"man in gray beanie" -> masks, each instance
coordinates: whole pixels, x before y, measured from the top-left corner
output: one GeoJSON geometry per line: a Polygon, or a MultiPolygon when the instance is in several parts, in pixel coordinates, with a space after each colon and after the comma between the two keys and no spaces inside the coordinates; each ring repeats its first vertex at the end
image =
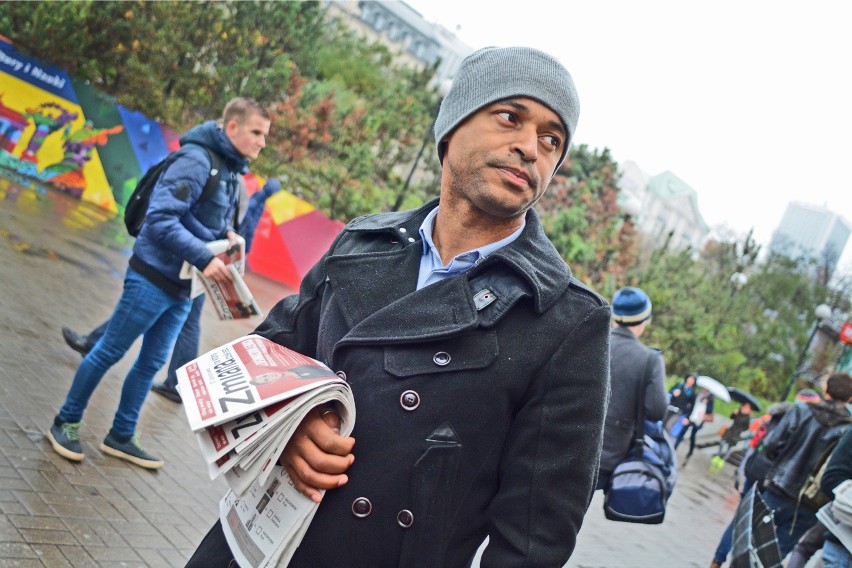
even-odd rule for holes
{"type": "MultiPolygon", "coordinates": [[[[440,198],[415,210],[373,215],[351,221],[302,283],[300,292],[278,303],[255,333],[322,361],[348,380],[358,408],[353,438],[338,435],[335,414],[319,407],[302,422],[279,459],[299,491],[321,505],[288,566],[404,566],[408,567],[467,566],[486,537],[481,566],[562,566],[569,558],[595,486],[608,390],[610,308],[605,300],[578,282],[545,235],[533,207],[564,160],[576,128],[579,104],[571,76],[554,57],[532,48],[483,48],[463,61],[434,125],[442,168],[440,198]]],[[[199,547],[189,566],[226,566],[232,556],[218,523],[199,547]]]]}

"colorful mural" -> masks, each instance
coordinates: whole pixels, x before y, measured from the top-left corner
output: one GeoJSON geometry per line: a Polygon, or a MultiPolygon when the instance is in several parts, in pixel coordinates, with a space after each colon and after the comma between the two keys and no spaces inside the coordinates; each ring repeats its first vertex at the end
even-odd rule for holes
{"type": "MultiPolygon", "coordinates": [[[[68,76],[65,72],[21,54],[0,35],[0,175],[19,181],[32,180],[42,182],[102,208],[110,214],[119,214],[143,172],[179,147],[179,134],[138,112],[125,108],[87,83],[68,76]]],[[[303,276],[326,250],[343,225],[328,218],[308,203],[287,192],[286,188],[270,199],[254,239],[253,248],[247,259],[250,270],[297,289],[303,276]]],[[[248,193],[253,194],[266,180],[249,173],[245,178],[248,193]]]]}
{"type": "Polygon", "coordinates": [[[95,128],[92,123],[87,121],[66,72],[19,54],[10,44],[0,41],[0,128],[2,139],[0,150],[0,166],[51,185],[78,197],[82,197],[110,211],[118,210],[95,147],[105,145],[110,135],[123,131],[123,125],[117,123],[105,128],[95,128]]]}

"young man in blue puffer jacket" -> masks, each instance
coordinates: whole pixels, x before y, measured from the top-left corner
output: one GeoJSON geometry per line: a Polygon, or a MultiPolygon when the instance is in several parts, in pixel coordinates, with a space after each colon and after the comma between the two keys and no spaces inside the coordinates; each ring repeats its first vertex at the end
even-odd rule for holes
{"type": "Polygon", "coordinates": [[[122,293],[103,338],[81,361],[65,401],[48,432],[48,437],[55,451],[69,460],[80,461],[84,458],[79,440],[79,431],[84,412],[91,396],[106,372],[125,354],[140,335],[144,337],[139,355],[124,380],[120,401],[111,429],[100,446],[101,451],[149,469],[161,468],[165,462],[145,451],[139,443],[136,427],[140,411],[157,371],[163,366],[191,307],[190,281],[179,278],[182,263],[187,261],[214,281],[224,283],[232,279],[223,260],[213,257],[205,243],[226,238],[234,241],[237,236],[232,225],[239,197],[238,176],[264,147],[271,121],[266,111],[252,100],[237,97],[225,107],[221,124],[211,121],[195,127],[180,139],[181,148],[154,188],[145,221],[134,245],[122,293]],[[221,159],[218,190],[208,198],[200,199],[213,167],[208,152],[215,152],[221,159]]]}

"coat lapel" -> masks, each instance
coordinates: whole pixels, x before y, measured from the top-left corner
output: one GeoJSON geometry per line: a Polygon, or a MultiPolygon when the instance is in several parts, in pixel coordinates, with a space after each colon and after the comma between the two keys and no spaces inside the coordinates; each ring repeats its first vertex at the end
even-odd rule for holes
{"type": "Polygon", "coordinates": [[[416,283],[423,244],[418,241],[401,249],[385,252],[337,256],[328,259],[326,269],[335,299],[350,330],[342,342],[403,342],[454,333],[476,325],[477,315],[466,278],[450,278],[416,291],[416,283]],[[370,290],[370,294],[364,295],[362,290],[370,290]]]}

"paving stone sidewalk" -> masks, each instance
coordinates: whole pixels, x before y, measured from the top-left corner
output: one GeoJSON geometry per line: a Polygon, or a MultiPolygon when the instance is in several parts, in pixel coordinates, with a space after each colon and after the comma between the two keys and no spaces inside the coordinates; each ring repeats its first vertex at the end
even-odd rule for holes
{"type": "MultiPolygon", "coordinates": [[[[139,346],[110,370],[91,400],[81,432],[86,461],[75,465],[54,453],[44,435],[67,391],[81,357],[64,344],[60,330],[64,324],[84,332],[106,320],[119,297],[131,243],[122,225],[99,209],[59,192],[19,186],[0,178],[0,316],[0,453],[0,567],[182,567],[217,515],[217,503],[227,488],[221,480],[211,481],[180,406],[152,393],[141,414],[142,440],[147,449],[165,459],[166,467],[153,473],[104,454],[97,448],[110,426],[122,382],[139,346]]],[[[708,474],[710,450],[699,453],[682,473],[664,525],[650,527],[605,521],[598,492],[579,537],[577,551],[567,566],[580,568],[653,566],[660,567],[707,566],[720,533],[732,515],[737,501],[728,470],[720,475],[708,474]]],[[[208,305],[202,320],[202,352],[252,330],[256,322],[219,322],[208,305]]],[[[246,278],[264,312],[291,290],[250,272],[246,278]]]]}

